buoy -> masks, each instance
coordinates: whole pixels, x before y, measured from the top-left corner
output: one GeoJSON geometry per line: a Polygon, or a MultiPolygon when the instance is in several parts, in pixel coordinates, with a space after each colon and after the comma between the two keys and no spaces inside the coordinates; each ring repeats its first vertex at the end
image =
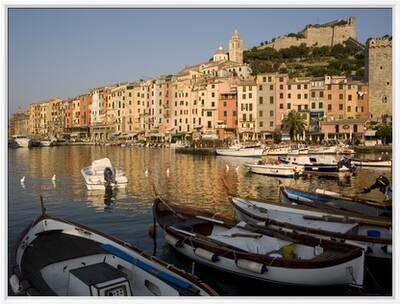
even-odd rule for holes
{"type": "Polygon", "coordinates": [[[236,262],[236,264],[239,268],[253,272],[261,274],[268,270],[267,269],[264,264],[260,263],[245,259],[238,259],[236,262]]]}
{"type": "Polygon", "coordinates": [[[145,174],[146,178],[148,175],[148,170],[146,169],[145,174]]]}
{"type": "Polygon", "coordinates": [[[52,180],[52,181],[56,181],[56,175],[53,175],[52,180]]]}
{"type": "Polygon", "coordinates": [[[204,259],[214,262],[218,261],[218,256],[214,253],[210,251],[206,250],[202,248],[195,248],[194,253],[196,255],[204,259]]]}
{"type": "Polygon", "coordinates": [[[22,183],[24,183],[25,180],[25,176],[23,176],[20,181],[22,183]]]}
{"type": "Polygon", "coordinates": [[[229,165],[226,164],[226,171],[229,171],[229,165]]]}
{"type": "Polygon", "coordinates": [[[148,235],[152,238],[156,237],[155,236],[155,229],[156,229],[154,224],[150,224],[148,228],[148,235]]]}
{"type": "Polygon", "coordinates": [[[170,172],[169,168],[168,169],[167,167],[166,174],[169,178],[169,174],[170,172]]]}
{"type": "Polygon", "coordinates": [[[183,247],[184,243],[179,240],[173,236],[169,234],[166,234],[165,237],[166,242],[172,246],[179,248],[183,247]]]}

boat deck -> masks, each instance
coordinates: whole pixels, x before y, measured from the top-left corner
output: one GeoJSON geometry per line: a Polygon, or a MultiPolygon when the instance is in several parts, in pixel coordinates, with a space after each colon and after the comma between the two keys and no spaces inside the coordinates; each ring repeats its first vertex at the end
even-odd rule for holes
{"type": "Polygon", "coordinates": [[[59,231],[51,231],[42,233],[31,243],[25,251],[21,263],[21,268],[23,276],[41,295],[55,295],[43,278],[40,271],[44,266],[54,263],[79,257],[100,254],[106,254],[107,252],[100,247],[101,243],[75,236],[64,234],[59,231]]]}

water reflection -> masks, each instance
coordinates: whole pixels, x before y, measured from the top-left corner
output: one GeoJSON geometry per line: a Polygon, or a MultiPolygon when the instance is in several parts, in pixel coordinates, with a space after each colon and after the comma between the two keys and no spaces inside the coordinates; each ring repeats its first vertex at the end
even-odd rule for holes
{"type": "MultiPolygon", "coordinates": [[[[340,175],[333,179],[322,178],[315,176],[305,176],[298,179],[281,179],[249,173],[243,164],[254,160],[230,157],[220,157],[176,154],[172,149],[154,149],[87,146],[65,146],[61,147],[26,149],[8,149],[9,168],[8,184],[9,196],[8,205],[9,245],[10,255],[18,234],[39,214],[39,194],[44,197],[46,208],[50,214],[66,218],[89,226],[127,241],[150,253],[153,249],[153,241],[147,236],[148,225],[152,223],[151,207],[155,196],[154,187],[158,193],[173,201],[206,209],[229,216],[234,214],[229,199],[229,194],[260,200],[279,202],[279,187],[283,185],[294,187],[309,191],[319,188],[348,195],[358,195],[363,188],[371,185],[379,175],[383,174],[391,179],[391,170],[360,169],[353,175],[340,175]],[[90,164],[93,160],[108,157],[113,165],[124,170],[129,178],[128,188],[109,193],[102,191],[88,191],[80,172],[81,168],[90,164]],[[52,175],[58,176],[56,182],[51,179],[52,175]],[[26,175],[24,185],[19,181],[26,175]]],[[[158,233],[159,253],[168,261],[173,254],[169,247],[165,246],[161,233],[158,233]]],[[[240,281],[237,286],[223,286],[226,294],[253,293],[252,289],[239,289],[240,281]]],[[[363,196],[367,198],[382,200],[384,195],[375,190],[363,196]]],[[[274,294],[263,289],[259,293],[274,294]]]]}

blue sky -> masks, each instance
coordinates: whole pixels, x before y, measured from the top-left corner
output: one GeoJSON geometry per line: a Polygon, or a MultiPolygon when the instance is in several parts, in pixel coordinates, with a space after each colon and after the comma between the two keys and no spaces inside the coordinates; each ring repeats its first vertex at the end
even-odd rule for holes
{"type": "Polygon", "coordinates": [[[118,9],[8,9],[9,113],[15,112],[19,105],[25,110],[28,104],[40,100],[56,97],[64,98],[76,96],[86,92],[89,88],[121,81],[129,81],[175,73],[187,65],[207,61],[220,44],[227,50],[229,38],[235,29],[239,31],[246,47],[253,47],[261,42],[283,34],[302,30],[307,23],[319,23],[356,16],[358,40],[364,43],[367,38],[392,34],[392,9],[226,9],[118,9]]]}

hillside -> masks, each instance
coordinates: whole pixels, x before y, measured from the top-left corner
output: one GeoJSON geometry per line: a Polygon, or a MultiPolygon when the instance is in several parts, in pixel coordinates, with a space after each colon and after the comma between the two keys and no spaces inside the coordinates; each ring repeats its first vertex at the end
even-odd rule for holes
{"type": "Polygon", "coordinates": [[[250,65],[254,74],[275,72],[288,73],[290,77],[312,76],[317,77],[328,75],[364,76],[364,61],[365,53],[363,49],[350,44],[343,45],[337,44],[333,46],[309,47],[304,44],[297,46],[292,46],[288,48],[282,48],[278,50],[270,47],[266,47],[262,49],[255,47],[244,52],[244,61],[250,65]]]}

